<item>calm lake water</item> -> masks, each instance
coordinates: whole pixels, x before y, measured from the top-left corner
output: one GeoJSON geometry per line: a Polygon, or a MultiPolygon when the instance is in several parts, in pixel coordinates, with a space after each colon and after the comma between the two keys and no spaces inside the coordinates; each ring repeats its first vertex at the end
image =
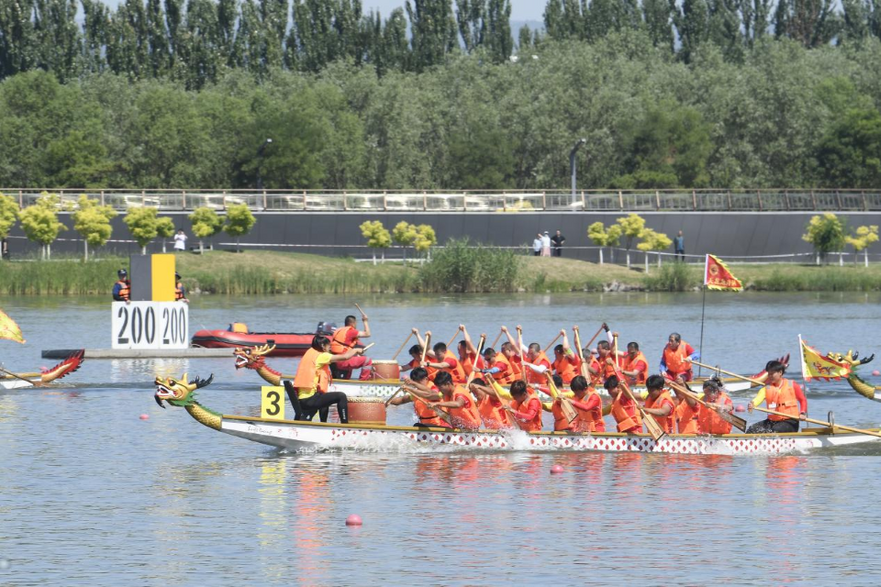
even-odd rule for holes
{"type": "MultiPolygon", "coordinates": [[[[155,375],[215,376],[215,382],[201,392],[202,403],[224,413],[257,414],[261,379],[253,372],[236,372],[232,359],[130,361],[92,360],[54,389],[0,391],[0,585],[291,585],[442,584],[446,585],[547,584],[877,584],[880,514],[876,506],[881,443],[780,457],[752,457],[533,453],[477,455],[441,449],[408,453],[289,454],[203,428],[179,408],[159,409],[152,399],[155,375]],[[363,528],[346,527],[343,520],[353,512],[364,518],[363,528]],[[564,466],[564,474],[548,474],[555,463],[564,466]]],[[[577,295],[507,296],[195,297],[190,310],[190,331],[242,321],[254,330],[311,331],[320,320],[342,321],[357,300],[370,315],[377,359],[390,358],[414,325],[432,329],[436,340],[448,340],[461,321],[475,337],[483,330],[494,337],[500,324],[523,324],[525,341],[549,342],[560,328],[580,324],[586,340],[605,319],[624,341],[639,340],[654,368],[667,335],[675,330],[696,347],[700,338],[701,296],[644,294],[577,295]]],[[[797,334],[824,351],[881,352],[878,294],[745,294],[708,294],[703,351],[706,361],[744,374],[759,371],[769,359],[791,352],[797,372],[797,334]]],[[[7,370],[27,371],[56,362],[40,358],[41,349],[110,347],[110,311],[107,299],[3,298],[0,306],[17,320],[29,342],[24,346],[0,340],[0,361],[7,370]]],[[[845,382],[809,383],[810,415],[823,420],[830,409],[839,423],[868,427],[881,425],[881,405],[860,397],[845,382]]],[[[412,407],[391,410],[390,423],[411,423],[412,407]]],[[[270,359],[270,366],[292,373],[295,359],[270,359]]],[[[880,385],[872,363],[862,368],[864,378],[880,385]]]]}

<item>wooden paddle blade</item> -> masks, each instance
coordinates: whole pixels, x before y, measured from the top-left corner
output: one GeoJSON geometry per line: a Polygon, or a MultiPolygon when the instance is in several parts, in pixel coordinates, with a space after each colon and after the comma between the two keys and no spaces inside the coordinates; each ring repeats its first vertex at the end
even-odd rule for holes
{"type": "Polygon", "coordinates": [[[651,414],[643,411],[642,416],[643,416],[643,420],[649,433],[655,441],[659,441],[666,433],[657,422],[651,414]]]}
{"type": "Polygon", "coordinates": [[[578,412],[571,403],[568,398],[566,398],[561,395],[560,397],[561,407],[562,412],[568,423],[572,424],[571,423],[578,418],[578,412]]]}
{"type": "Polygon", "coordinates": [[[736,428],[744,432],[746,431],[747,427],[747,422],[746,420],[735,415],[720,409],[717,410],[714,410],[723,420],[731,424],[736,428]]]}

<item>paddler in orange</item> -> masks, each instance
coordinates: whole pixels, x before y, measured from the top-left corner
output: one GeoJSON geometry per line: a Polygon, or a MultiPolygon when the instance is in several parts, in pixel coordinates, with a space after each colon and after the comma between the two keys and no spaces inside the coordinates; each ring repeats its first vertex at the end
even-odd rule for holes
{"type": "Polygon", "coordinates": [[[626,378],[629,385],[634,386],[640,386],[644,385],[647,377],[648,369],[648,362],[644,355],[640,350],[637,342],[629,342],[627,345],[627,353],[621,357],[621,371],[626,378]]]}
{"type": "Polygon", "coordinates": [[[700,434],[699,420],[701,412],[711,410],[703,410],[700,404],[688,395],[681,394],[673,387],[673,392],[675,396],[675,402],[674,417],[679,434],[700,434]]]}
{"type": "Polygon", "coordinates": [[[562,410],[560,395],[562,392],[556,390],[556,396],[553,402],[551,411],[555,420],[555,431],[566,430],[580,433],[597,432],[605,432],[605,427],[602,414],[602,401],[595,389],[589,386],[587,380],[584,376],[578,375],[570,381],[571,396],[568,400],[578,413],[578,418],[569,423],[565,417],[562,410]]]}
{"type": "Polygon", "coordinates": [[[754,407],[760,405],[763,401],[767,401],[767,409],[772,410],[786,414],[786,416],[768,415],[767,419],[754,424],[747,429],[746,434],[769,433],[791,433],[799,431],[800,420],[804,420],[807,416],[808,402],[799,384],[784,377],[786,366],[779,361],[774,360],[767,363],[765,370],[767,374],[766,384],[748,405],[748,409],[751,413],[754,407]]]}
{"type": "Polygon", "coordinates": [[[675,404],[669,392],[665,388],[665,379],[660,375],[650,375],[646,381],[646,386],[648,394],[644,404],[644,411],[648,414],[654,417],[657,422],[666,433],[671,434],[675,431],[674,414],[675,404]]]}
{"type": "Polygon", "coordinates": [[[488,382],[483,379],[475,378],[468,387],[477,401],[477,405],[480,416],[486,429],[505,429],[512,428],[511,422],[506,414],[504,408],[510,398],[506,397],[507,393],[498,384],[493,381],[488,382]]]}
{"type": "Polygon", "coordinates": [[[452,423],[455,428],[470,430],[478,430],[481,426],[481,417],[475,401],[464,387],[454,382],[450,373],[446,371],[439,371],[436,376],[434,383],[442,395],[441,401],[429,403],[429,407],[436,409],[443,409],[450,415],[452,423]]]}
{"type": "Polygon", "coordinates": [[[510,391],[513,400],[506,410],[512,414],[519,424],[521,429],[528,432],[540,431],[542,428],[542,408],[540,400],[533,394],[529,392],[525,382],[521,380],[517,380],[511,384],[510,391]]]}
{"type": "Polygon", "coordinates": [[[597,357],[592,358],[588,367],[592,385],[597,386],[602,386],[606,379],[616,373],[616,363],[611,344],[607,341],[599,341],[596,347],[597,357]]]}
{"type": "Polygon", "coordinates": [[[491,375],[495,381],[503,385],[508,385],[515,381],[516,377],[511,361],[515,353],[514,347],[509,342],[505,342],[498,353],[492,348],[486,349],[483,354],[483,360],[490,367],[479,369],[480,372],[491,375]]]}
{"type": "Polygon", "coordinates": [[[570,347],[565,328],[560,330],[563,342],[554,348],[555,359],[552,365],[555,373],[559,375],[563,380],[564,384],[569,384],[573,378],[579,374],[580,362],[577,356],[570,347]]]}
{"type": "Polygon", "coordinates": [[[671,333],[668,338],[668,342],[663,351],[660,366],[661,375],[680,382],[685,382],[693,380],[693,373],[691,361],[700,359],[700,353],[694,349],[691,345],[681,339],[680,333],[671,333]]]}
{"type": "MultiPolygon", "coordinates": [[[[362,338],[367,338],[371,336],[369,324],[367,316],[362,310],[361,314],[364,331],[357,330],[357,318],[352,315],[346,316],[344,326],[334,331],[331,341],[330,352],[334,354],[342,354],[356,347],[362,338]]],[[[360,355],[347,361],[340,362],[334,366],[342,374],[342,378],[350,379],[353,369],[361,369],[359,380],[371,380],[372,359],[360,355]]]]}
{"type": "MultiPolygon", "coordinates": [[[[527,383],[533,386],[542,385],[546,382],[545,372],[551,368],[551,362],[543,351],[541,345],[536,342],[531,343],[527,346],[519,347],[519,342],[515,340],[507,328],[503,326],[502,331],[506,334],[509,341],[516,351],[512,363],[516,370],[520,369],[519,377],[522,377],[522,373],[525,369],[527,383]]],[[[519,324],[516,329],[519,331],[523,329],[519,324]]]]}
{"type": "Polygon", "coordinates": [[[402,386],[408,393],[402,396],[398,396],[391,400],[390,405],[401,405],[412,401],[418,420],[413,426],[420,427],[451,427],[448,423],[441,419],[432,408],[428,407],[428,403],[440,401],[442,396],[438,389],[428,378],[427,371],[420,366],[412,370],[410,379],[403,379],[402,386]],[[422,399],[422,401],[412,399],[410,394],[422,399]]]}
{"type": "Polygon", "coordinates": [[[325,423],[328,418],[329,406],[336,404],[337,410],[341,423],[347,423],[347,395],[341,392],[327,392],[332,381],[330,364],[346,361],[362,353],[363,349],[353,348],[342,354],[330,354],[331,342],[326,336],[316,335],[313,339],[312,344],[300,360],[293,383],[296,393],[296,397],[288,391],[290,400],[297,414],[302,414],[302,418],[311,421],[317,411],[320,416],[320,420],[325,423]]]}
{"type": "Polygon", "coordinates": [[[604,386],[613,399],[610,412],[617,424],[617,431],[632,434],[637,434],[642,432],[642,425],[641,416],[634,401],[630,397],[623,389],[621,384],[617,376],[614,375],[606,379],[604,386]]]}
{"type": "Polygon", "coordinates": [[[477,357],[477,350],[474,346],[472,341],[466,329],[464,324],[460,324],[459,329],[463,334],[463,340],[459,341],[457,348],[459,361],[465,373],[466,377],[470,376],[474,368],[477,357]]]}
{"type": "MultiPolygon", "coordinates": [[[[699,434],[729,434],[732,429],[732,424],[724,420],[712,409],[705,409],[701,408],[698,420],[699,434]]],[[[716,379],[709,379],[704,382],[703,387],[703,391],[704,395],[702,399],[709,404],[713,404],[725,411],[733,411],[734,407],[732,399],[725,392],[721,387],[716,379]]]]}
{"type": "Polygon", "coordinates": [[[420,366],[423,348],[423,347],[417,344],[410,347],[408,353],[411,357],[411,361],[405,364],[399,366],[401,372],[403,372],[414,369],[420,366]]]}
{"type": "Polygon", "coordinates": [[[426,369],[433,369],[435,373],[435,378],[431,380],[436,380],[436,375],[441,372],[445,372],[451,374],[454,384],[461,384],[465,383],[467,377],[460,363],[448,349],[445,343],[440,342],[434,345],[433,350],[426,355],[426,359],[430,356],[433,360],[426,360],[423,365],[426,369]]]}

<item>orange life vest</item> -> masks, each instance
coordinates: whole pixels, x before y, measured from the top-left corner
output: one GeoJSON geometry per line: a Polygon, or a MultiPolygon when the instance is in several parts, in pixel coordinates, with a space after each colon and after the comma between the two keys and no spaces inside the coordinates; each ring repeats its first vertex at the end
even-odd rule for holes
{"type": "Polygon", "coordinates": [[[580,375],[577,368],[578,364],[578,359],[575,357],[568,357],[564,354],[561,358],[555,360],[553,364],[553,368],[557,375],[561,377],[564,383],[568,385],[575,376],[580,375]]]}
{"type": "Polygon", "coordinates": [[[459,363],[463,370],[465,374],[466,378],[470,376],[473,371],[474,365],[472,355],[466,351],[465,356],[459,356],[459,363]]]}
{"type": "Polygon", "coordinates": [[[358,339],[357,337],[352,341],[351,345],[346,344],[346,338],[350,330],[354,330],[354,327],[350,326],[343,326],[335,331],[332,337],[330,348],[330,352],[335,355],[343,354],[354,348],[354,346],[358,344],[358,339]]]}
{"type": "Polygon", "coordinates": [[[765,396],[768,409],[786,414],[787,416],[768,415],[768,419],[774,421],[780,421],[792,418],[799,419],[799,405],[792,382],[784,378],[777,387],[768,384],[765,388],[765,396]]]}
{"type": "MultiPolygon", "coordinates": [[[[537,384],[543,384],[546,380],[546,375],[538,373],[529,368],[524,366],[523,368],[526,369],[526,378],[528,383],[537,384]]],[[[539,367],[543,362],[547,368],[551,368],[551,363],[545,353],[541,351],[533,364],[539,367]]]]}
{"type": "Polygon", "coordinates": [[[672,407],[670,413],[666,416],[661,416],[651,415],[666,433],[673,433],[675,424],[675,405],[669,392],[664,389],[654,400],[650,397],[645,400],[645,407],[648,408],[660,409],[663,404],[669,402],[672,407]]]}
{"type": "Polygon", "coordinates": [[[638,351],[637,355],[631,359],[629,353],[622,358],[622,371],[634,371],[637,363],[641,361],[645,362],[646,370],[639,372],[637,377],[627,377],[629,385],[644,385],[647,377],[648,362],[642,352],[638,351]]]}
{"type": "Polygon", "coordinates": [[[518,360],[513,359],[509,361],[511,365],[513,374],[514,376],[514,380],[523,379],[523,370],[524,368],[522,364],[522,359],[518,360]]]}
{"type": "MultiPolygon", "coordinates": [[[[616,374],[616,368],[614,363],[611,365],[606,362],[605,358],[601,361],[597,358],[592,358],[590,366],[598,372],[595,374],[590,372],[590,382],[595,387],[600,386],[611,376],[616,374]]],[[[611,354],[606,358],[613,358],[611,354]]]]}
{"type": "Polygon", "coordinates": [[[474,430],[479,429],[481,425],[481,417],[475,401],[465,389],[459,385],[456,385],[452,395],[453,402],[460,397],[465,400],[465,406],[461,408],[449,408],[449,413],[455,427],[474,430]]]}
{"type": "Polygon", "coordinates": [[[181,283],[182,282],[177,282],[175,286],[175,301],[180,301],[178,300],[184,299],[184,289],[181,283]]]}
{"type": "Polygon", "coordinates": [[[502,352],[498,352],[494,359],[494,363],[502,363],[505,368],[497,373],[493,374],[493,378],[502,385],[510,385],[516,378],[510,361],[502,352]]]}
{"type": "MultiPolygon", "coordinates": [[[[733,425],[723,420],[714,410],[702,407],[698,418],[700,434],[730,434],[733,425]]],[[[733,404],[731,398],[724,392],[720,392],[715,403],[725,406],[729,406],[733,404]]]]}
{"type": "Polygon", "coordinates": [[[449,359],[456,362],[456,366],[452,368],[440,369],[451,374],[454,383],[459,384],[464,383],[467,377],[461,364],[451,352],[447,350],[444,355],[443,359],[437,362],[445,362],[449,359]]]}
{"type": "Polygon", "coordinates": [[[527,414],[530,403],[534,401],[539,403],[537,413],[532,419],[525,421],[518,419],[521,429],[528,432],[539,431],[542,429],[542,421],[541,423],[542,411],[540,402],[536,396],[529,392],[522,403],[515,400],[511,403],[511,407],[514,411],[523,415],[527,414]],[[523,410],[520,409],[522,406],[523,410]]]}
{"type": "MultiPolygon", "coordinates": [[[[605,425],[602,412],[602,402],[601,400],[596,408],[589,410],[583,410],[575,406],[579,415],[577,431],[582,432],[605,432],[605,425]]],[[[595,389],[589,387],[582,401],[584,403],[594,395],[599,397],[595,389]]]]}
{"type": "Polygon", "coordinates": [[[687,343],[681,339],[678,348],[674,351],[670,349],[669,344],[664,348],[663,355],[667,371],[670,375],[674,376],[686,373],[692,370],[691,364],[684,360],[689,356],[686,352],[687,343]]]}
{"type": "Polygon", "coordinates": [[[674,410],[676,420],[679,434],[699,434],[699,421],[700,415],[704,410],[700,404],[696,404],[694,408],[688,405],[687,401],[681,400],[674,410]]]}
{"type": "Polygon", "coordinates": [[[493,429],[512,428],[499,399],[487,394],[477,404],[478,410],[483,422],[484,426],[489,429],[493,429]]]}
{"type": "Polygon", "coordinates": [[[620,392],[614,400],[611,406],[611,414],[616,421],[618,432],[641,432],[642,426],[642,419],[635,403],[624,392],[620,392]]]}
{"type": "Polygon", "coordinates": [[[564,431],[566,430],[577,431],[579,420],[577,418],[570,423],[564,415],[562,409],[562,401],[556,400],[552,402],[551,411],[554,418],[554,431],[564,431]]]}
{"type": "Polygon", "coordinates": [[[127,302],[130,298],[130,282],[127,280],[120,280],[116,282],[121,286],[118,296],[123,300],[127,302]]]}
{"type": "MultiPolygon", "coordinates": [[[[440,427],[444,427],[449,428],[450,426],[447,422],[441,419],[436,413],[434,409],[430,408],[422,401],[411,398],[413,403],[414,409],[420,423],[427,426],[440,427]]],[[[431,387],[434,392],[438,390],[432,386],[431,387]]]]}
{"type": "Polygon", "coordinates": [[[313,348],[309,348],[301,359],[294,380],[294,386],[297,390],[299,398],[304,399],[310,397],[316,393],[326,393],[332,380],[330,366],[326,365],[319,369],[316,368],[317,357],[322,353],[313,348]]]}

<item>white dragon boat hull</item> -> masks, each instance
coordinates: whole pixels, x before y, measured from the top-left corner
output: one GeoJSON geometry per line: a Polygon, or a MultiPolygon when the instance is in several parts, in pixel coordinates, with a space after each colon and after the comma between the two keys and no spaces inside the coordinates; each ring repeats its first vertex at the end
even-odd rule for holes
{"type": "Polygon", "coordinates": [[[521,431],[467,431],[438,428],[424,428],[369,425],[352,425],[265,419],[251,417],[222,415],[219,431],[263,444],[292,451],[313,450],[339,450],[404,451],[416,448],[437,446],[470,451],[543,451],[653,453],[684,454],[768,455],[804,452],[813,449],[878,441],[878,437],[834,431],[827,428],[813,428],[790,434],[757,435],[736,434],[716,436],[668,435],[656,441],[647,435],[629,435],[617,433],[580,434],[561,432],[526,433],[521,431]]]}
{"type": "Polygon", "coordinates": [[[17,389],[24,388],[34,387],[36,383],[32,382],[24,381],[20,379],[15,379],[12,378],[8,379],[0,379],[0,389],[11,390],[17,389]]]}
{"type": "MultiPolygon", "coordinates": [[[[345,380],[335,379],[330,383],[328,391],[344,392],[351,397],[381,397],[385,398],[395,393],[402,383],[398,380],[345,380]]],[[[725,388],[729,393],[749,390],[752,385],[748,382],[732,379],[725,380],[725,388]]],[[[703,379],[701,379],[689,384],[696,390],[701,389],[703,379]]],[[[646,391],[645,387],[632,387],[634,393],[641,394],[646,391]]],[[[598,389],[600,395],[608,395],[604,389],[598,389]]]]}

